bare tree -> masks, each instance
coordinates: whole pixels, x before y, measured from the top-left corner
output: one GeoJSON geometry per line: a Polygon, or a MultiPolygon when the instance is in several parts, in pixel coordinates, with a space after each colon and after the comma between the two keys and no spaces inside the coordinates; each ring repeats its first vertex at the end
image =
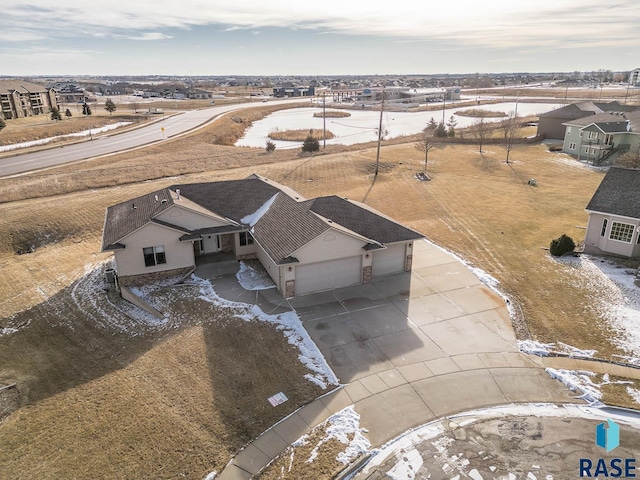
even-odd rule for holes
{"type": "Polygon", "coordinates": [[[428,160],[428,153],[438,147],[434,144],[435,129],[428,125],[423,131],[419,140],[414,143],[414,148],[419,151],[425,153],[425,159],[423,172],[426,173],[426,171],[428,160]]]}
{"type": "Polygon", "coordinates": [[[616,165],[624,167],[637,169],[640,168],[640,145],[639,145],[620,156],[616,162],[616,165]]]}
{"type": "Polygon", "coordinates": [[[482,116],[474,121],[470,129],[470,131],[473,137],[478,140],[479,146],[479,153],[483,154],[482,148],[485,140],[490,130],[489,122],[482,116]]]}
{"type": "Polygon", "coordinates": [[[502,144],[506,151],[506,163],[509,163],[510,154],[513,149],[518,145],[518,141],[520,138],[519,134],[521,129],[520,123],[520,119],[515,113],[511,113],[506,120],[503,121],[501,126],[502,136],[502,144]]]}

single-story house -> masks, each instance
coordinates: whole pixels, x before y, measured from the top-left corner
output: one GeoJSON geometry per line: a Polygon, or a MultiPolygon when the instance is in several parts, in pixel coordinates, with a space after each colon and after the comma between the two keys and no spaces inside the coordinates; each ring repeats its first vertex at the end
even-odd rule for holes
{"type": "Polygon", "coordinates": [[[425,236],[362,204],[336,195],[307,200],[289,188],[256,174],[242,180],[177,185],[162,189],[107,208],[103,236],[102,251],[113,251],[120,285],[142,284],[167,276],[187,273],[196,266],[196,257],[217,252],[232,252],[237,260],[255,258],[259,260],[282,293],[287,297],[368,282],[376,276],[411,270],[413,242],[425,236]]]}
{"type": "Polygon", "coordinates": [[[589,215],[588,225],[586,230],[584,251],[588,253],[617,255],[627,257],[640,257],[640,170],[615,167],[611,167],[608,171],[586,208],[589,215]]]}
{"type": "Polygon", "coordinates": [[[577,156],[578,160],[582,160],[596,164],[601,164],[605,162],[614,163],[618,156],[637,146],[640,142],[640,111],[602,113],[564,123],[566,130],[563,145],[563,152],[577,156]]]}

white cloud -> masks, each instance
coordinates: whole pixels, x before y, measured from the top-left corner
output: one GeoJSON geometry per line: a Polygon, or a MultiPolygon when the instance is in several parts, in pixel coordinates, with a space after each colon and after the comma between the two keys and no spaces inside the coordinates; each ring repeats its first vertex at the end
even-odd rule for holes
{"type": "Polygon", "coordinates": [[[147,41],[151,41],[169,39],[173,38],[172,36],[168,35],[158,32],[146,32],[138,35],[134,35],[122,36],[122,37],[130,40],[147,41]]]}
{"type": "Polygon", "coordinates": [[[50,7],[50,0],[29,0],[29,6],[5,5],[0,23],[0,32],[8,26],[42,25],[41,35],[71,34],[79,28],[118,35],[131,29],[150,32],[128,37],[137,40],[156,40],[170,37],[157,32],[169,28],[187,28],[200,25],[220,25],[231,26],[226,30],[280,27],[347,34],[372,35],[411,39],[433,39],[492,47],[529,45],[533,42],[560,46],[563,42],[580,38],[593,42],[595,37],[584,32],[597,32],[597,39],[606,44],[640,45],[637,27],[640,22],[640,11],[635,0],[621,0],[615,7],[597,0],[538,0],[534,2],[506,2],[502,0],[460,0],[455,3],[406,0],[376,5],[368,0],[347,1],[326,0],[320,8],[312,2],[297,3],[293,11],[290,0],[272,0],[266,4],[262,1],[247,0],[237,4],[215,0],[204,4],[201,0],[183,0],[179,4],[149,0],[124,1],[120,0],[97,0],[80,4],[75,0],[57,0],[55,8],[50,7]]]}

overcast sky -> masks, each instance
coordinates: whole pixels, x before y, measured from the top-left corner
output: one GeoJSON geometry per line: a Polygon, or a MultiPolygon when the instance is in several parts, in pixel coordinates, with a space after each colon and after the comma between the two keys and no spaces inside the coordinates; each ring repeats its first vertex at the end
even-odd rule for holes
{"type": "Polygon", "coordinates": [[[640,66],[640,5],[637,0],[491,0],[427,1],[399,0],[383,2],[354,0],[297,1],[287,0],[172,0],[0,0],[0,75],[179,75],[261,75],[376,74],[578,71],[605,69],[626,71],[640,66]]]}

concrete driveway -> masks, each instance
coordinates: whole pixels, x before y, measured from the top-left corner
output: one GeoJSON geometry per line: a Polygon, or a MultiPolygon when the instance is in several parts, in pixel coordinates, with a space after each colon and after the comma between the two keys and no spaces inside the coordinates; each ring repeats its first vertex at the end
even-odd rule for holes
{"type": "Polygon", "coordinates": [[[522,402],[579,403],[564,386],[545,373],[542,359],[519,353],[505,302],[482,282],[463,264],[451,255],[426,242],[416,242],[414,246],[413,271],[379,278],[368,284],[303,296],[287,302],[274,290],[259,293],[243,291],[234,280],[224,276],[213,280],[214,288],[225,298],[259,304],[264,309],[294,308],[344,387],[310,403],[274,426],[240,452],[221,473],[220,480],[249,479],[301,436],[339,410],[353,404],[361,416],[360,425],[365,428],[373,447],[379,447],[407,430],[445,416],[490,406],[522,402]]]}
{"type": "Polygon", "coordinates": [[[413,272],[380,277],[371,283],[300,297],[290,301],[310,334],[345,387],[344,391],[361,415],[361,425],[368,429],[372,445],[379,446],[407,429],[440,417],[471,409],[514,402],[571,402],[572,398],[564,387],[546,374],[539,359],[519,353],[505,302],[453,256],[426,242],[415,242],[413,272]]]}

